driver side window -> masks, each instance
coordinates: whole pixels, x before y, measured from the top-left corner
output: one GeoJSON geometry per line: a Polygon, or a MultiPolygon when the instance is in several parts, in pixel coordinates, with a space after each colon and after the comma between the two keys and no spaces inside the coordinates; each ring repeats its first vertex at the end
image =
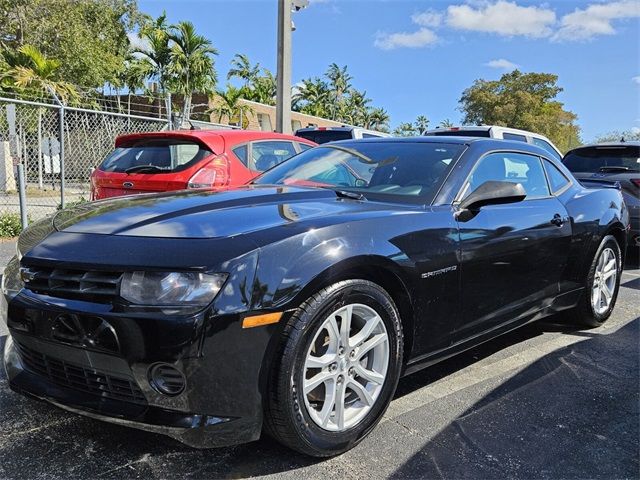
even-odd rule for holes
{"type": "Polygon", "coordinates": [[[467,196],[486,181],[502,181],[520,183],[524,188],[527,195],[526,199],[546,197],[550,195],[549,188],[540,158],[532,155],[508,152],[500,152],[487,155],[480,160],[474,169],[465,186],[463,197],[467,196]]]}

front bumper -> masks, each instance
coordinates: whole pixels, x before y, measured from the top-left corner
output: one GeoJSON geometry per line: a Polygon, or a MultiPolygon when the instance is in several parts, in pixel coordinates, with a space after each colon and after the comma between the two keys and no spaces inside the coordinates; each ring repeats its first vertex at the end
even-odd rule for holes
{"type": "Polygon", "coordinates": [[[75,304],[70,301],[63,306],[46,305],[23,292],[8,305],[8,322],[10,333],[4,349],[4,364],[11,389],[26,396],[45,401],[69,411],[100,420],[167,435],[193,447],[202,448],[225,446],[249,442],[259,438],[262,426],[263,371],[273,328],[268,327],[242,330],[240,315],[214,317],[205,322],[200,316],[181,323],[154,322],[149,319],[113,319],[102,313],[101,317],[115,327],[117,334],[131,337],[122,344],[122,351],[115,353],[63,344],[46,337],[52,320],[71,311],[82,319],[84,314],[72,309],[75,304]],[[170,364],[183,372],[186,379],[186,389],[182,394],[172,397],[162,395],[152,388],[149,379],[149,367],[159,362],[170,364]],[[173,336],[175,340],[189,338],[190,342],[165,345],[161,341],[173,336]],[[153,329],[146,329],[140,323],[153,322],[153,329]],[[192,331],[191,335],[182,335],[186,329],[192,331]]]}

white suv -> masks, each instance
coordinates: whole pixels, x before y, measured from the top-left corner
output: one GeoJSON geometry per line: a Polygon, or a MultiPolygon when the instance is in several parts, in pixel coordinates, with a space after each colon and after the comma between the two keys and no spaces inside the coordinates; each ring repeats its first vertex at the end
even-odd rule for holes
{"type": "Polygon", "coordinates": [[[297,130],[293,135],[321,144],[341,140],[354,139],[373,138],[390,137],[390,134],[366,129],[359,127],[310,127],[297,130]]]}
{"type": "Polygon", "coordinates": [[[424,135],[437,136],[458,136],[481,137],[520,141],[536,145],[544,149],[560,161],[562,159],[562,155],[558,148],[545,136],[532,132],[507,127],[497,126],[469,126],[438,128],[427,131],[424,135]]]}

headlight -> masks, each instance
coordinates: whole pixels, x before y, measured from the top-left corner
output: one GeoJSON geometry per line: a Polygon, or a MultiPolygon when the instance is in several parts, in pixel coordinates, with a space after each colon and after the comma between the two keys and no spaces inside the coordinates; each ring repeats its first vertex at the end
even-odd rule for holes
{"type": "Polygon", "coordinates": [[[4,270],[0,286],[2,293],[10,299],[16,296],[24,286],[24,284],[20,277],[20,265],[17,257],[15,255],[8,263],[4,270]]]}
{"type": "Polygon", "coordinates": [[[149,272],[137,271],[125,273],[122,279],[120,290],[120,297],[134,304],[152,306],[206,306],[213,300],[222,287],[228,274],[208,274],[192,272],[149,272]]]}

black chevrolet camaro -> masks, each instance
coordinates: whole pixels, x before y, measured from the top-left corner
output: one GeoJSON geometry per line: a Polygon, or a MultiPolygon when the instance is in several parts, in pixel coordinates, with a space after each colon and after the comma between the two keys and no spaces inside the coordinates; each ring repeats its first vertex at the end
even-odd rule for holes
{"type": "Polygon", "coordinates": [[[583,188],[562,164],[537,147],[518,142],[456,137],[338,141],[309,150],[270,170],[249,185],[235,190],[127,197],[73,207],[32,225],[18,239],[18,254],[7,266],[2,284],[2,312],[10,331],[3,356],[11,389],[90,417],[163,433],[196,447],[228,445],[258,439],[263,430],[289,447],[314,456],[332,456],[353,447],[372,430],[391,401],[399,378],[524,324],[565,310],[563,317],[586,326],[599,326],[610,316],[618,294],[629,216],[618,188],[583,188]]]}

